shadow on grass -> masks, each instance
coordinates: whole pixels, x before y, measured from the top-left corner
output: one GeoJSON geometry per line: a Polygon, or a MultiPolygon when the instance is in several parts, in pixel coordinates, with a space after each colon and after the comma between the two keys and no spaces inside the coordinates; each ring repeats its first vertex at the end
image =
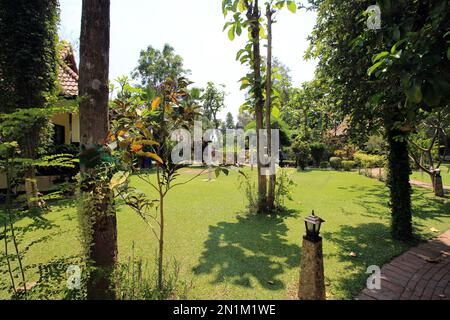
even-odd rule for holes
{"type": "Polygon", "coordinates": [[[221,222],[214,226],[209,226],[209,236],[204,244],[205,248],[200,259],[200,263],[193,270],[195,275],[208,274],[215,274],[213,284],[231,281],[236,285],[252,288],[251,280],[256,279],[261,286],[270,290],[285,289],[285,284],[277,277],[283,274],[286,268],[299,267],[300,249],[298,245],[289,244],[285,238],[288,230],[284,222],[285,217],[256,215],[247,217],[239,217],[237,222],[221,222]]]}
{"type": "Polygon", "coordinates": [[[342,225],[338,232],[323,232],[324,241],[332,242],[336,248],[336,251],[332,253],[325,253],[325,259],[332,257],[348,265],[343,273],[338,273],[333,286],[337,291],[342,292],[345,299],[351,299],[360,293],[364,286],[369,275],[365,273],[369,266],[375,265],[381,267],[392,259],[405,251],[415,243],[406,243],[393,240],[390,234],[389,227],[381,223],[368,223],[355,226],[342,225]],[[351,255],[352,251],[356,256],[351,255]]]}
{"type": "MultiPolygon", "coordinates": [[[[450,217],[450,202],[448,198],[439,198],[434,196],[432,191],[417,187],[413,188],[411,197],[412,201],[413,224],[417,228],[425,226],[420,221],[430,220],[434,220],[438,222],[442,222],[441,218],[450,217]]],[[[381,182],[379,187],[371,186],[364,186],[356,185],[348,187],[340,187],[338,188],[350,193],[354,192],[358,194],[363,193],[371,196],[356,200],[355,203],[359,205],[365,209],[363,216],[372,217],[377,217],[390,219],[389,209],[387,209],[390,205],[389,191],[381,182]]],[[[353,213],[342,210],[344,214],[350,215],[353,213]]]]}

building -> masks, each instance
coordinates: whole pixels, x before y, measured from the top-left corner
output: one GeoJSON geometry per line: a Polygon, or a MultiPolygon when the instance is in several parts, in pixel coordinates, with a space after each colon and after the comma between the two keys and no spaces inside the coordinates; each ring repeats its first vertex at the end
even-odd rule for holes
{"type": "MultiPolygon", "coordinates": [[[[73,49],[71,45],[67,44],[63,44],[63,47],[60,53],[60,59],[58,69],[58,81],[61,88],[61,95],[66,99],[76,99],[78,95],[78,84],[79,74],[73,49]]],[[[51,119],[55,129],[55,136],[54,141],[55,145],[70,144],[80,144],[80,128],[79,113],[63,113],[54,115],[51,119]]]]}
{"type": "MultiPolygon", "coordinates": [[[[78,96],[78,70],[74,53],[72,46],[66,43],[62,43],[62,48],[60,52],[60,59],[58,67],[58,81],[60,86],[62,99],[75,100],[78,96]]],[[[54,135],[54,144],[57,145],[72,144],[79,145],[80,141],[80,128],[79,113],[61,113],[52,116],[51,121],[54,125],[55,132],[54,135]]],[[[53,187],[56,176],[37,176],[38,188],[41,191],[46,191],[53,187]]],[[[6,181],[6,175],[0,172],[0,190],[5,190],[7,186],[6,181]]],[[[24,191],[24,187],[20,186],[17,191],[24,191]]]]}

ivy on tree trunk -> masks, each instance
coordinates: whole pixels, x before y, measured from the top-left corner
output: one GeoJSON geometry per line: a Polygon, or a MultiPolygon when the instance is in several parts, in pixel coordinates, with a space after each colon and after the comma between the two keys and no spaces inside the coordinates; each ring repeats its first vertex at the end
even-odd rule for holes
{"type": "MultiPolygon", "coordinates": [[[[82,101],[80,105],[80,121],[81,147],[84,152],[95,151],[106,142],[109,131],[108,99],[109,93],[109,81],[108,76],[109,68],[110,26],[110,0],[83,0],[82,20],[80,44],[80,71],[79,88],[82,101]]],[[[116,264],[118,251],[117,246],[117,224],[111,192],[107,185],[98,184],[97,180],[91,178],[99,175],[98,166],[88,169],[82,167],[82,192],[95,200],[95,204],[90,209],[80,213],[90,225],[90,241],[88,251],[88,257],[93,268],[90,272],[87,287],[88,299],[115,299],[115,294],[111,274],[116,264]]]]}
{"type": "Polygon", "coordinates": [[[411,198],[411,187],[409,182],[411,171],[408,150],[408,142],[404,132],[393,129],[387,129],[387,138],[390,151],[388,157],[388,173],[387,184],[390,190],[391,210],[392,217],[391,228],[392,236],[398,240],[408,240],[412,238],[412,221],[411,198]]]}

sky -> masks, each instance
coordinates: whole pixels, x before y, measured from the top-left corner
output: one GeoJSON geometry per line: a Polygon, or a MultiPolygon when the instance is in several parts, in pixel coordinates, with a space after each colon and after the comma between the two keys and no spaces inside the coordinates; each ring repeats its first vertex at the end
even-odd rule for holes
{"type": "MultiPolygon", "coordinates": [[[[236,119],[240,107],[244,102],[245,93],[239,90],[240,85],[237,81],[247,74],[247,68],[235,60],[237,51],[242,48],[247,36],[243,34],[240,38],[236,38],[233,42],[229,40],[226,32],[222,32],[225,20],[221,10],[221,0],[111,0],[111,37],[110,60],[110,79],[113,80],[120,76],[129,75],[136,66],[140,52],[150,45],[161,50],[165,43],[169,43],[184,60],[184,66],[191,71],[190,79],[195,87],[205,87],[208,81],[226,85],[226,108],[219,116],[224,119],[227,112],[231,112],[236,119]]],[[[277,17],[277,22],[273,27],[273,54],[290,69],[294,85],[298,86],[303,82],[313,79],[316,65],[315,61],[304,61],[303,57],[308,45],[306,38],[313,28],[316,20],[316,13],[300,10],[294,15],[285,8],[277,17]]],[[[82,0],[60,0],[61,11],[60,38],[74,44],[75,49],[79,50],[79,41],[82,0]]],[[[266,47],[262,47],[263,54],[266,47]]]]}

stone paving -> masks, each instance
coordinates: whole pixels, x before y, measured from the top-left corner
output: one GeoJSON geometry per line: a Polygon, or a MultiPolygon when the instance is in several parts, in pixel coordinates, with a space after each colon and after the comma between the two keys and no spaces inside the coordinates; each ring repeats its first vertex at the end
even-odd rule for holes
{"type": "Polygon", "coordinates": [[[381,274],[381,290],[374,290],[364,289],[355,300],[450,300],[450,230],[440,236],[413,248],[382,267],[381,274]]]}

